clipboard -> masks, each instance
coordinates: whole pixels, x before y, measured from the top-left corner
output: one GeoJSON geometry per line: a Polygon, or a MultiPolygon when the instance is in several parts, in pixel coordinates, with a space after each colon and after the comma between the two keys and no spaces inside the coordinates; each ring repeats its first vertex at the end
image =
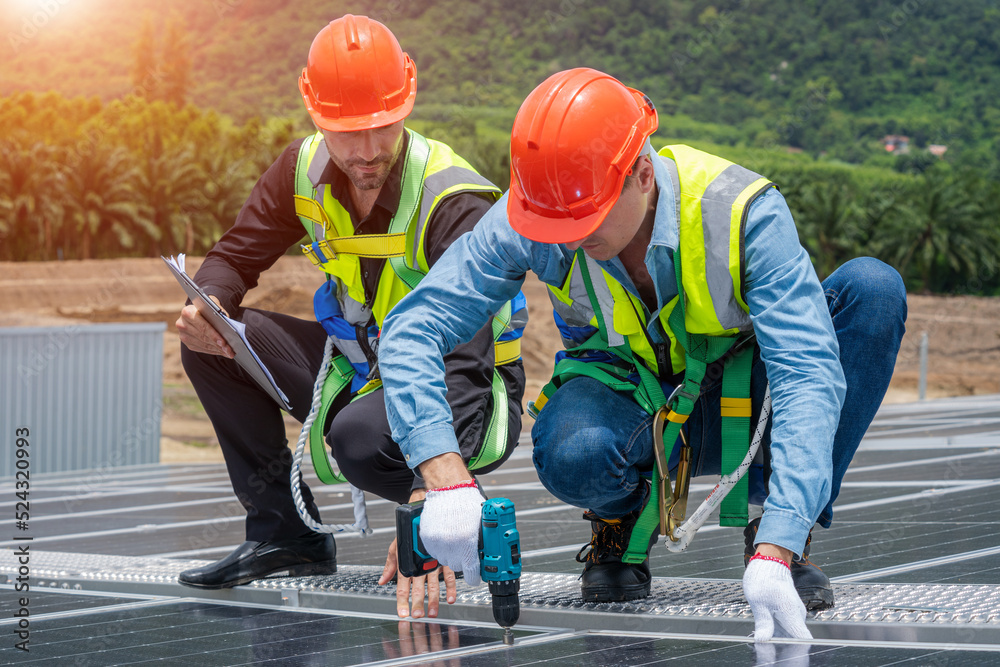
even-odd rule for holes
{"type": "Polygon", "coordinates": [[[291,412],[287,397],[277,385],[269,371],[256,354],[246,336],[246,328],[243,323],[229,318],[221,308],[213,301],[204,292],[185,271],[185,254],[178,254],[177,259],[160,256],[198,310],[225,340],[235,353],[235,361],[257,382],[260,387],[286,411],[291,412]]]}

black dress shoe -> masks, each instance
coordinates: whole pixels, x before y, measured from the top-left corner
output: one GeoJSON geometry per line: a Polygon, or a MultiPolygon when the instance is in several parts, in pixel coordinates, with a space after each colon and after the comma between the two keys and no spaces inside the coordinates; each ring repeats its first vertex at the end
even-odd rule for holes
{"type": "Polygon", "coordinates": [[[336,547],[333,535],[313,533],[307,536],[297,538],[256,542],[247,541],[221,560],[205,566],[184,571],[178,575],[178,582],[183,585],[205,589],[219,589],[245,584],[272,574],[284,576],[301,576],[331,574],[336,572],[336,547]]]}
{"type": "MultiPolygon", "coordinates": [[[[817,566],[809,560],[811,541],[811,532],[810,530],[801,559],[790,562],[790,569],[794,585],[799,596],[808,611],[816,611],[828,609],[834,606],[834,595],[829,577],[817,566]]],[[[745,548],[744,561],[746,566],[756,550],[754,544],[760,519],[758,518],[750,522],[744,531],[745,539],[745,548]]]]}

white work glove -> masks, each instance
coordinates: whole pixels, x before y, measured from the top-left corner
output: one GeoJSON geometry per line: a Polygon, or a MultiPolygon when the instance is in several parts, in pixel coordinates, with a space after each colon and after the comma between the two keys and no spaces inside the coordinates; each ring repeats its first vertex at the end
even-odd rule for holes
{"type": "Polygon", "coordinates": [[[743,579],[744,594],[751,608],[755,621],[754,642],[766,642],[775,637],[782,637],[811,640],[812,636],[805,624],[806,610],[795,589],[789,567],[782,563],[754,557],[746,568],[743,579]]]}
{"type": "Polygon", "coordinates": [[[462,570],[466,582],[473,587],[481,583],[478,549],[483,497],[477,488],[463,487],[427,491],[420,520],[419,535],[428,553],[441,564],[457,572],[462,570]]]}

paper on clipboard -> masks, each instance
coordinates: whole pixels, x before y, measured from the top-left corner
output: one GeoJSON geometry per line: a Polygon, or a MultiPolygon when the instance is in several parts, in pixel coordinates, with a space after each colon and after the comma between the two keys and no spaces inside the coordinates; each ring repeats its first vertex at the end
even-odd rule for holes
{"type": "Polygon", "coordinates": [[[185,256],[182,252],[176,259],[161,257],[199,311],[223,337],[235,353],[235,360],[281,407],[290,412],[291,408],[286,395],[275,382],[269,371],[254,351],[246,336],[246,328],[243,323],[229,318],[216,303],[209,298],[185,271],[185,256]]]}

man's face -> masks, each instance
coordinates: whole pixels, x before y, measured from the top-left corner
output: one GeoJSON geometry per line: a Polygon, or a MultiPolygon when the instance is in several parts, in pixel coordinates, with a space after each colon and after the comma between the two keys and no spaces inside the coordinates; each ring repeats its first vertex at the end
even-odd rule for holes
{"type": "Polygon", "coordinates": [[[322,131],[328,151],[333,162],[343,171],[357,190],[371,190],[380,188],[385,182],[402,149],[404,120],[378,128],[348,132],[322,131]]]}
{"type": "Polygon", "coordinates": [[[647,200],[641,188],[634,182],[626,188],[600,225],[594,232],[580,241],[564,244],[571,252],[581,247],[587,255],[598,261],[607,261],[618,255],[635,237],[646,213],[647,200]]]}

